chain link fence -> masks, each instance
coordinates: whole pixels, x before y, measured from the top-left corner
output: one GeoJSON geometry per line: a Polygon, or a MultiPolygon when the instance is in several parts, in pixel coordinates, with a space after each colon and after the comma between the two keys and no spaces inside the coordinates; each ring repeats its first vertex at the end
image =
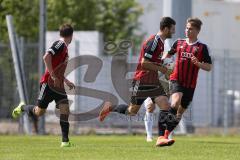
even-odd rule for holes
{"type": "MultiPolygon", "coordinates": [[[[10,119],[11,117],[11,112],[14,106],[16,106],[19,102],[19,98],[17,89],[16,80],[13,63],[11,51],[10,46],[9,44],[0,44],[0,99],[0,119],[10,119]]],[[[27,86],[28,94],[29,99],[31,104],[35,104],[36,103],[36,99],[38,92],[39,81],[38,66],[38,44],[36,43],[24,43],[24,41],[20,47],[19,45],[22,54],[21,55],[25,72],[27,86]]]]}
{"type": "MultiPolygon", "coordinates": [[[[240,70],[238,69],[240,65],[240,56],[237,56],[240,51],[218,50],[212,50],[213,56],[213,70],[209,72],[200,71],[199,75],[197,88],[195,93],[194,98],[189,110],[185,115],[184,121],[188,124],[190,124],[196,127],[240,127],[240,70]]],[[[17,105],[19,101],[13,64],[11,54],[10,46],[7,44],[0,44],[0,121],[11,120],[11,113],[13,106],[17,105]]],[[[24,66],[29,99],[31,104],[35,104],[39,89],[38,58],[38,43],[21,43],[22,57],[24,66]]],[[[75,130],[77,130],[83,126],[94,127],[110,127],[114,126],[126,128],[130,131],[135,127],[136,128],[143,127],[143,123],[144,109],[140,109],[140,117],[130,118],[132,117],[125,118],[114,114],[103,124],[100,123],[95,119],[84,122],[75,122],[75,130]]],[[[112,58],[105,55],[99,57],[103,63],[103,69],[102,67],[103,74],[97,78],[95,82],[88,84],[93,88],[111,93],[115,95],[120,99],[119,102],[123,102],[114,88],[107,79],[113,74],[111,71],[111,64],[112,58]]],[[[85,111],[89,110],[96,105],[97,101],[92,98],[82,97],[81,96],[77,98],[80,103],[78,104],[80,110],[85,111]],[[81,105],[85,107],[81,109],[81,105]],[[90,106],[90,108],[86,108],[86,106],[90,106]]],[[[138,56],[134,56],[130,55],[129,59],[134,63],[138,62],[138,56]]],[[[77,69],[81,74],[85,74],[84,67],[77,69]]],[[[87,85],[82,78],[78,83],[87,85]]],[[[119,63],[119,68],[123,65],[129,65],[126,63],[119,63]]],[[[48,124],[49,121],[46,116],[46,121],[48,124]]],[[[58,125],[58,120],[54,122],[58,125]]],[[[54,119],[53,115],[50,116],[54,119]]],[[[156,116],[158,111],[156,111],[156,116]]],[[[157,123],[155,123],[156,128],[157,123]]]]}

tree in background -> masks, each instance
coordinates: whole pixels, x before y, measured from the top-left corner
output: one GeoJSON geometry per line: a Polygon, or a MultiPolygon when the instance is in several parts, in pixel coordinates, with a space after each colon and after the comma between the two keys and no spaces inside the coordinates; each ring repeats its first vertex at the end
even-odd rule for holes
{"type": "MultiPolygon", "coordinates": [[[[47,30],[58,30],[60,24],[65,23],[69,23],[73,24],[75,30],[97,30],[103,33],[105,41],[116,41],[122,39],[134,39],[135,37],[134,30],[139,28],[138,19],[142,12],[142,9],[139,5],[135,0],[47,0],[47,30]]],[[[8,41],[7,29],[6,24],[5,16],[9,14],[13,15],[14,19],[14,25],[17,32],[19,36],[23,36],[26,40],[33,41],[38,41],[39,21],[39,0],[0,0],[0,15],[1,19],[0,28],[0,41],[8,41]]]]}
{"type": "Polygon", "coordinates": [[[39,22],[39,4],[38,0],[0,0],[0,16],[1,20],[0,27],[0,42],[5,42],[9,41],[8,38],[8,34],[6,20],[6,15],[10,13],[13,17],[13,23],[16,31],[19,36],[25,37],[26,40],[31,41],[36,41],[38,40],[39,22]]]}
{"type": "Polygon", "coordinates": [[[134,34],[134,30],[139,29],[138,17],[140,16],[142,12],[142,8],[133,0],[113,0],[115,1],[107,0],[101,0],[101,3],[99,7],[102,14],[98,14],[97,17],[98,21],[97,22],[97,29],[103,33],[104,33],[105,37],[106,37],[105,40],[115,40],[127,38],[129,39],[133,39],[134,34]]]}

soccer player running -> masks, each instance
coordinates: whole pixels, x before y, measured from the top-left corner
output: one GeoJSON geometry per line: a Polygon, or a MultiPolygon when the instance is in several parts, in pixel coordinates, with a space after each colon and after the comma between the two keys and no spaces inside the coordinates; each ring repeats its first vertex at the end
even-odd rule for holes
{"type": "MultiPolygon", "coordinates": [[[[138,64],[133,81],[131,101],[129,106],[124,104],[115,105],[110,102],[105,102],[101,111],[99,114],[99,121],[103,121],[110,112],[116,112],[121,114],[132,115],[136,115],[144,101],[149,96],[160,108],[164,110],[169,109],[169,106],[167,94],[164,90],[163,86],[159,83],[158,72],[162,72],[164,74],[169,74],[167,68],[162,66],[162,57],[164,49],[164,42],[166,38],[171,38],[175,31],[175,22],[172,18],[168,17],[163,17],[160,22],[160,28],[159,32],[155,35],[150,36],[142,45],[138,64]]],[[[163,145],[169,145],[173,142],[170,140],[166,140],[163,145]]],[[[162,135],[165,133],[161,133],[162,135]]],[[[153,106],[155,105],[150,105],[153,106]]]]}
{"type": "MultiPolygon", "coordinates": [[[[170,56],[176,54],[176,58],[174,70],[170,77],[171,106],[169,110],[166,114],[162,114],[160,119],[162,120],[161,123],[166,123],[167,127],[166,131],[171,132],[178,124],[183,114],[189,105],[193,98],[194,92],[196,87],[199,68],[206,71],[210,71],[212,67],[212,63],[211,59],[207,45],[203,43],[198,40],[198,35],[201,29],[202,23],[200,19],[196,18],[188,18],[186,24],[186,30],[185,28],[186,39],[180,39],[175,41],[167,55],[170,56]]],[[[167,135],[164,136],[167,138],[167,135]]]]}
{"type": "Polygon", "coordinates": [[[61,147],[71,147],[72,145],[69,140],[68,136],[69,132],[69,124],[68,120],[69,114],[69,107],[68,98],[64,88],[64,83],[71,89],[75,88],[75,85],[64,77],[64,74],[66,67],[68,59],[68,45],[72,42],[73,30],[72,26],[68,24],[65,24],[60,27],[60,39],[54,42],[50,48],[48,49],[43,58],[45,64],[46,70],[40,81],[40,91],[37,102],[37,105],[27,105],[22,102],[13,110],[12,115],[15,118],[19,117],[25,111],[30,117],[34,117],[36,118],[43,115],[46,111],[48,104],[54,100],[56,103],[56,107],[60,109],[60,123],[62,134],[62,140],[61,147]]]}

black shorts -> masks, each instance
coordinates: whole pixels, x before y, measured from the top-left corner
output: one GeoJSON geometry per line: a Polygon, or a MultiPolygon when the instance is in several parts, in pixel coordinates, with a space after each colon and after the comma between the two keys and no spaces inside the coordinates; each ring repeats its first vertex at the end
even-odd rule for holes
{"type": "Polygon", "coordinates": [[[192,101],[195,89],[196,88],[187,88],[182,86],[176,81],[170,81],[170,94],[173,95],[171,94],[179,92],[183,93],[183,95],[181,101],[181,106],[186,109],[189,105],[191,102],[192,101]]]}
{"type": "Polygon", "coordinates": [[[131,99],[131,103],[135,105],[142,105],[146,98],[150,97],[154,103],[154,99],[159,96],[167,96],[167,94],[164,89],[163,87],[160,83],[154,84],[141,84],[141,82],[140,81],[136,81],[134,80],[132,84],[132,90],[131,99]]]}
{"type": "Polygon", "coordinates": [[[40,91],[37,102],[37,106],[41,108],[45,109],[49,106],[47,105],[54,100],[56,104],[56,106],[57,108],[59,104],[68,104],[68,99],[66,93],[67,92],[57,92],[52,90],[47,83],[44,83],[40,85],[40,91]]]}

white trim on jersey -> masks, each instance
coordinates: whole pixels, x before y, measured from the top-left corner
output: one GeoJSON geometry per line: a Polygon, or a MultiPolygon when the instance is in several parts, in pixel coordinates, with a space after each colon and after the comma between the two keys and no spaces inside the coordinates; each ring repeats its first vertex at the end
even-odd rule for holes
{"type": "Polygon", "coordinates": [[[48,51],[49,52],[51,52],[54,56],[55,54],[55,53],[53,49],[49,48],[48,51]]]}
{"type": "Polygon", "coordinates": [[[158,39],[161,37],[158,35],[156,35],[152,46],[151,49],[152,53],[156,48],[158,43],[158,39]]]}
{"type": "Polygon", "coordinates": [[[144,56],[151,59],[152,57],[152,55],[148,53],[147,54],[146,52],[144,56]]]}
{"type": "Polygon", "coordinates": [[[190,43],[188,38],[185,39],[185,40],[188,45],[193,45],[199,42],[198,38],[195,42],[191,43],[190,43]]]}
{"type": "Polygon", "coordinates": [[[56,47],[54,48],[59,49],[64,42],[63,41],[59,41],[57,45],[54,46],[56,47]]]}
{"type": "Polygon", "coordinates": [[[47,85],[47,83],[43,83],[40,90],[39,97],[38,95],[38,100],[41,100],[43,96],[44,91],[47,85]]]}
{"type": "Polygon", "coordinates": [[[160,36],[159,37],[159,38],[164,45],[164,42],[160,36]]]}

